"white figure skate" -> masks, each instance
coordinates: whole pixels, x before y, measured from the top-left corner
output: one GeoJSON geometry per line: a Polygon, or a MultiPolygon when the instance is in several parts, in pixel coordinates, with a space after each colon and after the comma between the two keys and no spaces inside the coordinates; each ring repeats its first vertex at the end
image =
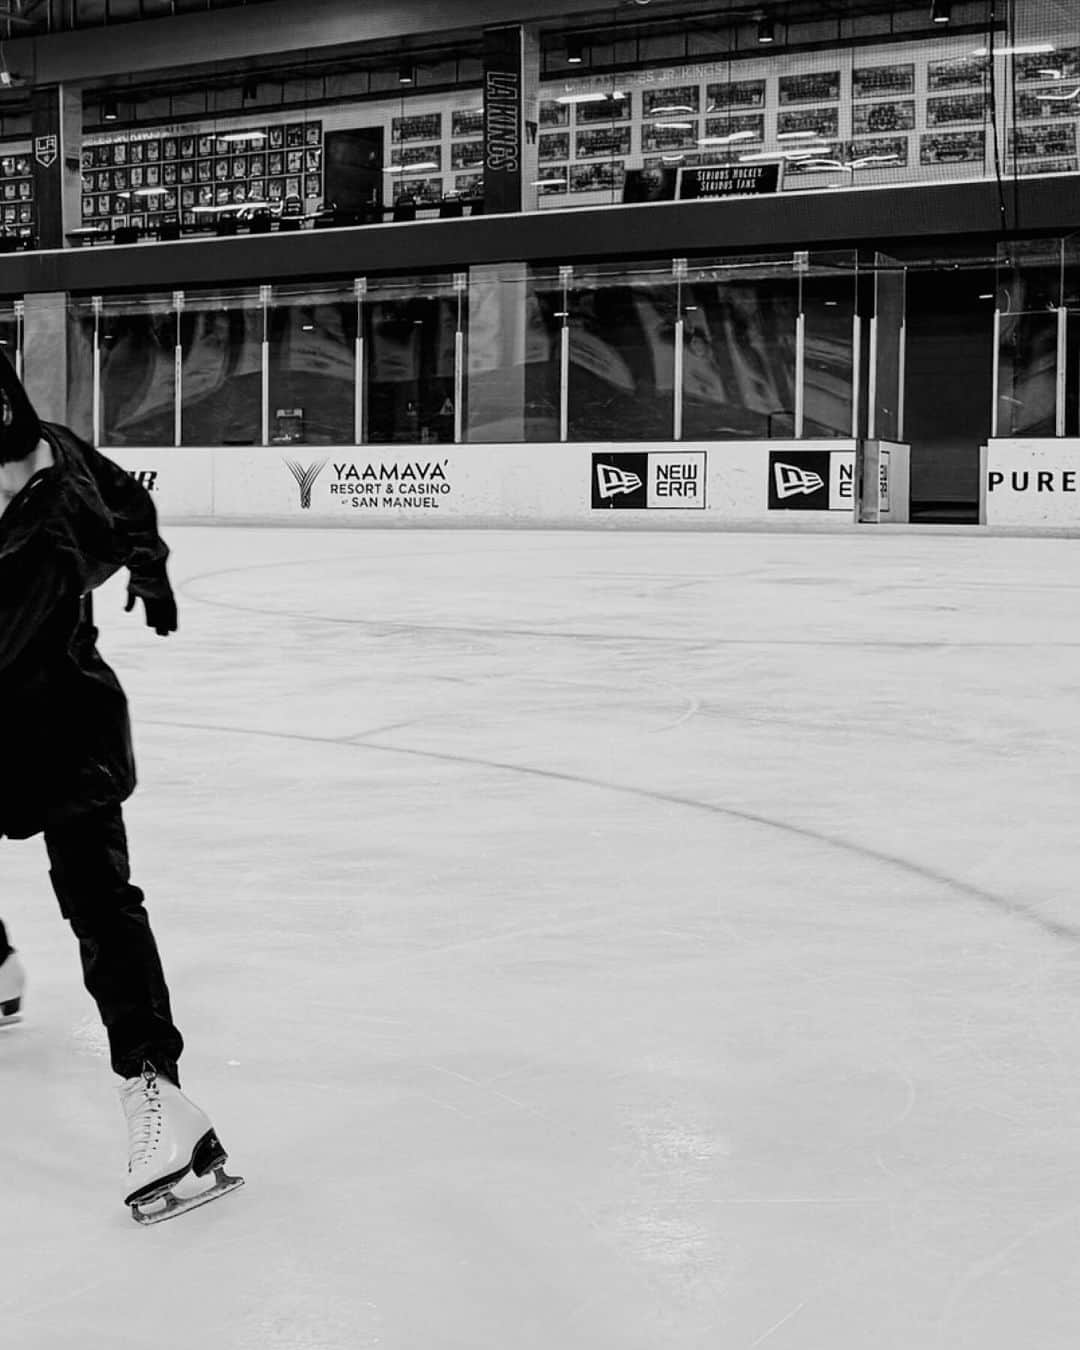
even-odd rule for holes
{"type": "Polygon", "coordinates": [[[19,1020],[20,1009],[25,988],[25,973],[17,953],[11,952],[0,966],[0,1026],[19,1020]]]}
{"type": "Polygon", "coordinates": [[[166,1078],[160,1077],[149,1063],[140,1076],[125,1080],[119,1091],[127,1120],[129,1139],[129,1190],[124,1199],[136,1221],[143,1224],[157,1223],[204,1204],[244,1184],[243,1178],[228,1176],[223,1169],[227,1156],[207,1115],[166,1078]],[[173,1189],[191,1175],[202,1178],[213,1171],[215,1181],[209,1188],[190,1194],[176,1194],[173,1189]]]}

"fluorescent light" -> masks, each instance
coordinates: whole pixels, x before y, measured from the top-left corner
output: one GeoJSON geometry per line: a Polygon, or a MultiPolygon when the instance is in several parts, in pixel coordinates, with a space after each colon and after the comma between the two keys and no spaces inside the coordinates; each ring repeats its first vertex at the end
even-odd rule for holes
{"type": "Polygon", "coordinates": [[[392,165],[384,168],[384,173],[400,173],[402,174],[437,169],[439,165],[434,161],[426,161],[408,165],[392,165]]]}
{"type": "Polygon", "coordinates": [[[143,196],[150,196],[157,195],[167,190],[166,188],[158,186],[159,187],[142,187],[133,190],[134,195],[143,196]]]}
{"type": "Polygon", "coordinates": [[[775,162],[784,157],[779,152],[773,151],[762,151],[742,154],[738,157],[740,163],[771,161],[775,162]]]}
{"type": "Polygon", "coordinates": [[[756,138],[756,133],[749,131],[739,131],[729,135],[699,138],[696,143],[700,146],[719,145],[729,144],[736,141],[756,138]]]}
{"type": "Polygon", "coordinates": [[[781,133],[778,133],[777,140],[791,139],[804,139],[815,140],[819,138],[820,133],[812,130],[805,130],[781,133]]]}
{"type": "Polygon", "coordinates": [[[558,97],[555,101],[561,104],[589,103],[606,101],[607,95],[602,92],[590,92],[592,93],[568,94],[558,97]]]}
{"type": "Polygon", "coordinates": [[[1055,102],[1062,102],[1071,101],[1080,97],[1080,83],[1071,93],[1059,94],[1041,94],[1037,95],[1038,101],[1055,102]]]}
{"type": "Polygon", "coordinates": [[[265,139],[265,133],[260,130],[225,133],[218,138],[227,142],[240,142],[252,140],[260,140],[265,139]]]}
{"type": "Polygon", "coordinates": [[[533,180],[531,185],[536,186],[552,185],[565,186],[567,181],[565,177],[560,178],[549,178],[533,180]]]}
{"type": "Polygon", "coordinates": [[[660,106],[652,110],[652,117],[674,114],[694,113],[695,109],[691,106],[687,105],[660,106]]]}
{"type": "Polygon", "coordinates": [[[690,122],[678,121],[664,121],[662,122],[654,122],[653,125],[659,128],[666,129],[692,130],[694,124],[690,122]]]}
{"type": "MultiPolygon", "coordinates": [[[[993,50],[996,55],[1034,54],[1051,52],[1056,50],[1054,43],[1034,43],[1022,45],[997,47],[993,50]]],[[[990,56],[990,48],[983,47],[975,50],[972,54],[976,56],[990,56]]]]}
{"type": "Polygon", "coordinates": [[[871,155],[862,157],[852,161],[852,168],[861,168],[897,162],[900,158],[896,153],[888,155],[871,155]]]}

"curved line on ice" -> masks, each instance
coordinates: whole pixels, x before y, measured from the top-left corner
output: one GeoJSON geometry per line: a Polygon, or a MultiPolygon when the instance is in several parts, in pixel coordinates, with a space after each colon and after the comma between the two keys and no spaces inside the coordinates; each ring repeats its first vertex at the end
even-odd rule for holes
{"type": "Polygon", "coordinates": [[[293,740],[333,747],[368,750],[470,767],[500,771],[635,797],[646,801],[658,802],[762,827],[821,844],[896,869],[955,892],[1017,920],[1026,921],[1051,936],[1080,943],[1080,928],[1049,918],[997,894],[914,861],[848,840],[767,816],[676,794],[550,769],[466,755],[388,745],[368,739],[371,731],[347,738],[333,738],[252,728],[141,718],[141,724],[209,732],[293,740]]]}

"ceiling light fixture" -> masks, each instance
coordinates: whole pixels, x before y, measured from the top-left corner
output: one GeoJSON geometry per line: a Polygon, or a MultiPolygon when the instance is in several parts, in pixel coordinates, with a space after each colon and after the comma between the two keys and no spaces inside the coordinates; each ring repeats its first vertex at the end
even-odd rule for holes
{"type": "Polygon", "coordinates": [[[584,60],[585,45],[583,40],[579,37],[567,37],[566,42],[567,63],[573,65],[583,64],[584,60]]]}
{"type": "Polygon", "coordinates": [[[767,15],[763,15],[758,21],[757,32],[757,42],[761,45],[765,45],[772,44],[775,40],[775,36],[774,23],[771,17],[767,15]]]}
{"type": "Polygon", "coordinates": [[[947,0],[932,0],[930,11],[930,15],[931,21],[935,24],[943,25],[948,24],[951,20],[951,3],[947,0]]]}

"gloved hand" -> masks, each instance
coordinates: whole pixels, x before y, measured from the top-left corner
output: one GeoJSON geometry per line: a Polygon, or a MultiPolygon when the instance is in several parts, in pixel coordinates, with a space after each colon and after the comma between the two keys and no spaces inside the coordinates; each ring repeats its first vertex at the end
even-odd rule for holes
{"type": "Polygon", "coordinates": [[[175,598],[163,564],[153,576],[130,576],[125,612],[131,612],[137,598],[143,601],[147,626],[154,629],[158,635],[165,636],[178,630],[178,618],[175,598]]]}

